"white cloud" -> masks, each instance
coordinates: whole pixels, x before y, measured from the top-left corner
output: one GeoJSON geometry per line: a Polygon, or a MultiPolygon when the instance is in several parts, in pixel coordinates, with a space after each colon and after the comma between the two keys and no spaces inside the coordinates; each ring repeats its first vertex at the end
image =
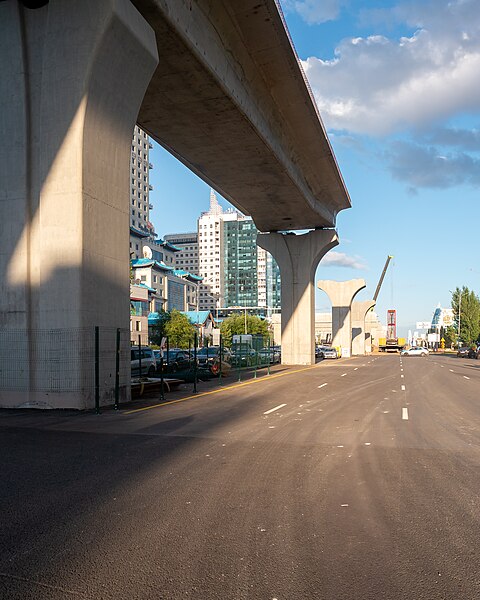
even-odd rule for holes
{"type": "Polygon", "coordinates": [[[375,135],[387,134],[405,127],[424,127],[462,111],[480,111],[480,87],[478,80],[480,69],[480,13],[477,0],[436,1],[418,6],[412,3],[399,5],[389,11],[388,16],[418,29],[412,36],[394,40],[381,35],[343,40],[336,49],[335,59],[326,61],[316,57],[307,58],[302,64],[312,86],[321,114],[328,128],[375,135]]]}
{"type": "Polygon", "coordinates": [[[435,147],[423,147],[417,144],[408,142],[396,142],[391,145],[389,150],[385,155],[394,179],[407,183],[414,194],[417,188],[434,188],[443,189],[463,184],[474,186],[480,185],[480,160],[462,152],[447,154],[443,151],[441,155],[435,147]]]}
{"type": "Polygon", "coordinates": [[[366,266],[362,259],[358,257],[353,257],[348,255],[344,253],[333,251],[331,251],[325,255],[325,257],[320,261],[320,266],[325,267],[344,267],[351,268],[359,270],[366,270],[366,266]]]}
{"type": "Polygon", "coordinates": [[[309,24],[317,24],[337,19],[340,13],[342,5],[345,5],[345,0],[285,0],[282,4],[287,11],[295,11],[309,24]]]}

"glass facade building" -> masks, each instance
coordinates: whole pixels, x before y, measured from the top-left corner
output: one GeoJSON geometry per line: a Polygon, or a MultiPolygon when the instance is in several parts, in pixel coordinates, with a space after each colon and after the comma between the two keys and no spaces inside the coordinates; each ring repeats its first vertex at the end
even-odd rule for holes
{"type": "Polygon", "coordinates": [[[256,242],[257,230],[251,218],[232,221],[224,221],[223,226],[223,241],[224,279],[223,283],[224,297],[224,306],[258,306],[257,255],[257,247],[256,242]]]}

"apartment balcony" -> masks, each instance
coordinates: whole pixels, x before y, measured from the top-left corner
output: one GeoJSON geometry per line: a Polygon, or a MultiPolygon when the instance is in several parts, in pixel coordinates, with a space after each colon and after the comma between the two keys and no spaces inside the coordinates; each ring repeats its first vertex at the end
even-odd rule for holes
{"type": "Polygon", "coordinates": [[[153,191],[154,190],[154,186],[150,184],[149,185],[148,187],[149,191],[153,191]]]}
{"type": "Polygon", "coordinates": [[[154,165],[150,162],[148,162],[148,167],[149,169],[153,169],[154,167],[154,165]]]}
{"type": "Polygon", "coordinates": [[[153,149],[153,145],[152,142],[149,141],[148,144],[149,149],[153,149]]]}
{"type": "Polygon", "coordinates": [[[148,207],[149,205],[149,210],[153,210],[154,208],[153,204],[149,203],[148,207]]]}

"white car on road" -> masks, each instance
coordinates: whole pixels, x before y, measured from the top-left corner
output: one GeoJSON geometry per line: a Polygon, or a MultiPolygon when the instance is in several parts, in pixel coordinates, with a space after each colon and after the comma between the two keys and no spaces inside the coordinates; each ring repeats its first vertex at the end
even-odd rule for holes
{"type": "Polygon", "coordinates": [[[420,347],[416,346],[409,349],[405,349],[401,351],[401,355],[410,356],[426,356],[430,353],[428,349],[424,347],[420,347]]]}

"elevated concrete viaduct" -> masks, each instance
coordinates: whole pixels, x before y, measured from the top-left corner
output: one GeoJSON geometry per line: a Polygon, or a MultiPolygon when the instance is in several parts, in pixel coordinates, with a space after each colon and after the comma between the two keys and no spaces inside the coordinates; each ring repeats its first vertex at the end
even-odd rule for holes
{"type": "Polygon", "coordinates": [[[350,356],[352,352],[352,303],[355,297],[360,291],[366,287],[366,282],[362,279],[355,279],[341,282],[330,280],[319,280],[316,285],[327,294],[332,304],[332,346],[341,348],[342,356],[350,356]]]}
{"type": "MultiPolygon", "coordinates": [[[[320,118],[275,0],[194,0],[51,0],[35,11],[14,0],[0,1],[0,132],[5,142],[0,151],[0,221],[3,225],[0,252],[0,322],[4,333],[17,343],[18,357],[5,350],[0,357],[0,406],[89,407],[93,404],[92,328],[97,325],[111,337],[116,327],[128,332],[128,259],[129,173],[131,134],[136,120],[154,138],[246,214],[250,214],[261,232],[278,232],[295,229],[334,229],[337,213],[351,204],[320,118]],[[60,356],[68,368],[61,376],[51,367],[60,356]]],[[[115,355],[103,348],[97,389],[101,403],[111,403],[116,372],[115,355]]],[[[122,341],[119,371],[121,400],[129,397],[128,335],[122,341]]],[[[286,338],[286,356],[308,361],[293,337],[286,338]]],[[[324,238],[309,254],[312,266],[326,250],[324,238]]]]}
{"type": "MultiPolygon", "coordinates": [[[[366,352],[367,335],[369,339],[372,332],[367,332],[366,323],[366,318],[368,313],[376,304],[376,300],[367,300],[365,301],[354,301],[351,308],[352,316],[352,355],[364,355],[366,352]]],[[[371,341],[369,340],[368,346],[371,347],[371,341]]]]}

